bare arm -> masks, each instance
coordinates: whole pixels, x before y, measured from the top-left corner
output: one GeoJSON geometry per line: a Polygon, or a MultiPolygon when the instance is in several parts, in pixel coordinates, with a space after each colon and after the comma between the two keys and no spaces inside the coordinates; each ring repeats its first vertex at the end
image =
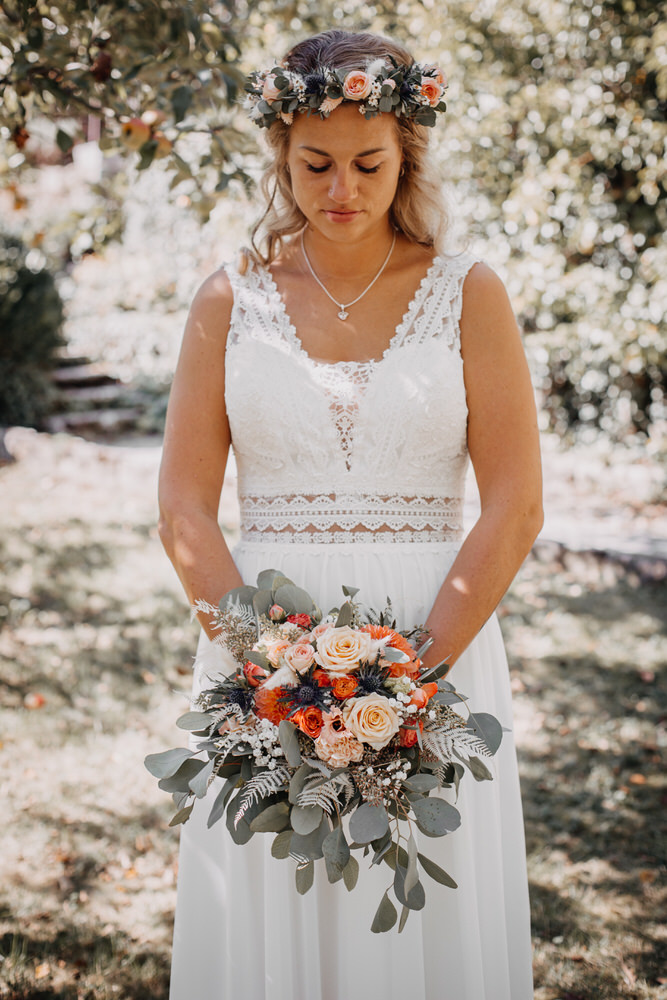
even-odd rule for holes
{"type": "Polygon", "coordinates": [[[424,658],[428,666],[445,659],[452,665],[492,614],[526,556],[542,525],[542,486],[538,431],[532,386],[518,330],[504,286],[492,270],[482,264],[475,265],[464,282],[461,339],[468,410],[468,446],[480,493],[482,513],[467,537],[438,594],[426,623],[435,642],[424,658]]]}
{"type": "Polygon", "coordinates": [[[163,456],[159,477],[160,539],[180,578],[190,603],[199,598],[216,605],[224,593],[243,583],[218,525],[218,508],[231,437],[224,401],[224,374],[225,348],[233,299],[232,291],[225,273],[219,270],[205,281],[196,296],[190,311],[168,405],[163,456]]]}

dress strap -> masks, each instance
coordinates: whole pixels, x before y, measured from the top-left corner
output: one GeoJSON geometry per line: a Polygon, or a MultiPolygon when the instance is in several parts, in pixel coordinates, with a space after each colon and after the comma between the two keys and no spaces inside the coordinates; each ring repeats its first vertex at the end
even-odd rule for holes
{"type": "Polygon", "coordinates": [[[423,343],[435,337],[441,338],[454,350],[460,350],[460,332],[459,323],[461,315],[463,286],[465,279],[472,266],[480,260],[469,253],[465,252],[453,256],[441,255],[435,258],[429,271],[422,284],[426,283],[426,293],[415,297],[416,308],[413,312],[409,327],[402,331],[403,341],[409,340],[418,343],[423,343]]]}

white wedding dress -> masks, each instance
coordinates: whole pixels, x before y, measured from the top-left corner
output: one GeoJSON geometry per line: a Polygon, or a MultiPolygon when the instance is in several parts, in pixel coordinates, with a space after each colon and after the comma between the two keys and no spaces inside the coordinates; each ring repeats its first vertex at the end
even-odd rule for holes
{"type": "MultiPolygon", "coordinates": [[[[467,409],[458,334],[463,282],[475,259],[466,254],[435,259],[381,360],[331,365],[308,357],[290,321],[269,271],[251,264],[245,276],[228,267],[235,298],[226,353],[226,399],[238,471],[242,537],[233,554],[244,581],[253,585],[260,569],[276,568],[308,590],[324,610],[341,603],[343,583],[361,588],[357,599],[380,610],[390,596],[401,627],[423,622],[462,541],[462,501],[467,460],[466,437],[467,409]]],[[[356,889],[349,894],[342,883],[329,885],[323,866],[316,864],[315,886],[303,897],[295,891],[293,861],[271,858],[272,835],[256,834],[246,846],[235,846],[222,821],[207,830],[213,788],[182,829],[170,1000],[528,1000],[533,997],[528,897],[522,815],[513,736],[509,731],[491,764],[495,780],[478,783],[467,773],[459,791],[460,829],[444,838],[422,838],[420,849],[455,878],[459,889],[447,889],[425,876],[426,907],[410,914],[402,933],[371,934],[369,925],[393,874],[384,864],[372,868],[358,853],[361,869],[356,889]]],[[[456,663],[450,677],[474,710],[492,712],[508,729],[512,724],[508,668],[495,615],[456,663]]],[[[195,691],[226,664],[221,650],[202,638],[195,671],[195,691]]]]}

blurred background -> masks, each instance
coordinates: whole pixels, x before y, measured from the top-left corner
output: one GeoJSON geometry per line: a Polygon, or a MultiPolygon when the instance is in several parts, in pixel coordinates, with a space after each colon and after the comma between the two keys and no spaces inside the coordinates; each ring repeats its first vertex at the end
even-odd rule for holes
{"type": "MultiPolygon", "coordinates": [[[[156,478],[169,384],[189,303],[200,281],[248,240],[248,225],[260,212],[255,186],[262,164],[261,138],[239,110],[245,72],[268,66],[299,38],[333,26],[383,32],[408,45],[420,60],[437,62],[449,77],[448,113],[432,134],[433,154],[456,209],[456,239],[493,265],[506,283],[520,323],[540,406],[545,468],[546,522],[542,534],[500,608],[515,695],[531,880],[537,1000],[667,998],[664,806],[665,686],[659,675],[667,660],[667,336],[667,124],[667,4],[646,0],[411,0],[390,2],[139,0],[99,3],[0,2],[0,763],[4,824],[0,857],[0,998],[167,998],[178,835],[167,827],[171,803],[142,768],[143,755],[182,741],[173,721],[186,703],[196,630],[156,534],[156,478]]],[[[221,523],[231,542],[237,529],[232,466],[221,504],[221,523]]],[[[472,483],[467,518],[476,511],[472,483]]]]}

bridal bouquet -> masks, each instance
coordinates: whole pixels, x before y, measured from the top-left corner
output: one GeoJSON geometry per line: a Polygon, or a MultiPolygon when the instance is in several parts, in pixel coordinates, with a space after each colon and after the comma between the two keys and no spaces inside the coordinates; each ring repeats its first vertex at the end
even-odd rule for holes
{"type": "Polygon", "coordinates": [[[485,713],[461,715],[453,709],[466,701],[445,678],[447,663],[424,669],[419,658],[433,640],[418,645],[425,628],[397,629],[390,603],[380,614],[355,602],[356,588],[342,587],[347,601],[325,616],[305,591],[273,569],[259,574],[257,587],[239,587],[225,596],[218,607],[197,601],[194,611],[209,613],[220,642],[239,664],[234,674],[216,679],[198,698],[199,711],[187,711],[176,724],[194,735],[196,749],[178,748],[147,756],[146,767],[173,796],[177,811],[170,825],[187,822],[196,798],[203,798],[216,777],[216,793],[208,820],[209,828],[225,814],[227,828],[236,844],[244,844],[256,833],[273,832],[272,856],[296,861],[296,888],[305,894],[313,883],[315,862],[323,859],[329,882],[343,881],[348,891],[355,887],[360,867],[352,852],[362,850],[372,864],[385,863],[393,872],[370,929],[377,933],[391,929],[399,917],[389,891],[402,906],[399,932],[410,912],[426,905],[421,871],[445,886],[457,888],[453,878],[417,849],[414,827],[428,837],[441,837],[457,829],[461,820],[457,808],[434,791],[458,787],[467,767],[477,781],[493,777],[481,758],[493,756],[501,742],[502,728],[494,717],[485,713]]]}

